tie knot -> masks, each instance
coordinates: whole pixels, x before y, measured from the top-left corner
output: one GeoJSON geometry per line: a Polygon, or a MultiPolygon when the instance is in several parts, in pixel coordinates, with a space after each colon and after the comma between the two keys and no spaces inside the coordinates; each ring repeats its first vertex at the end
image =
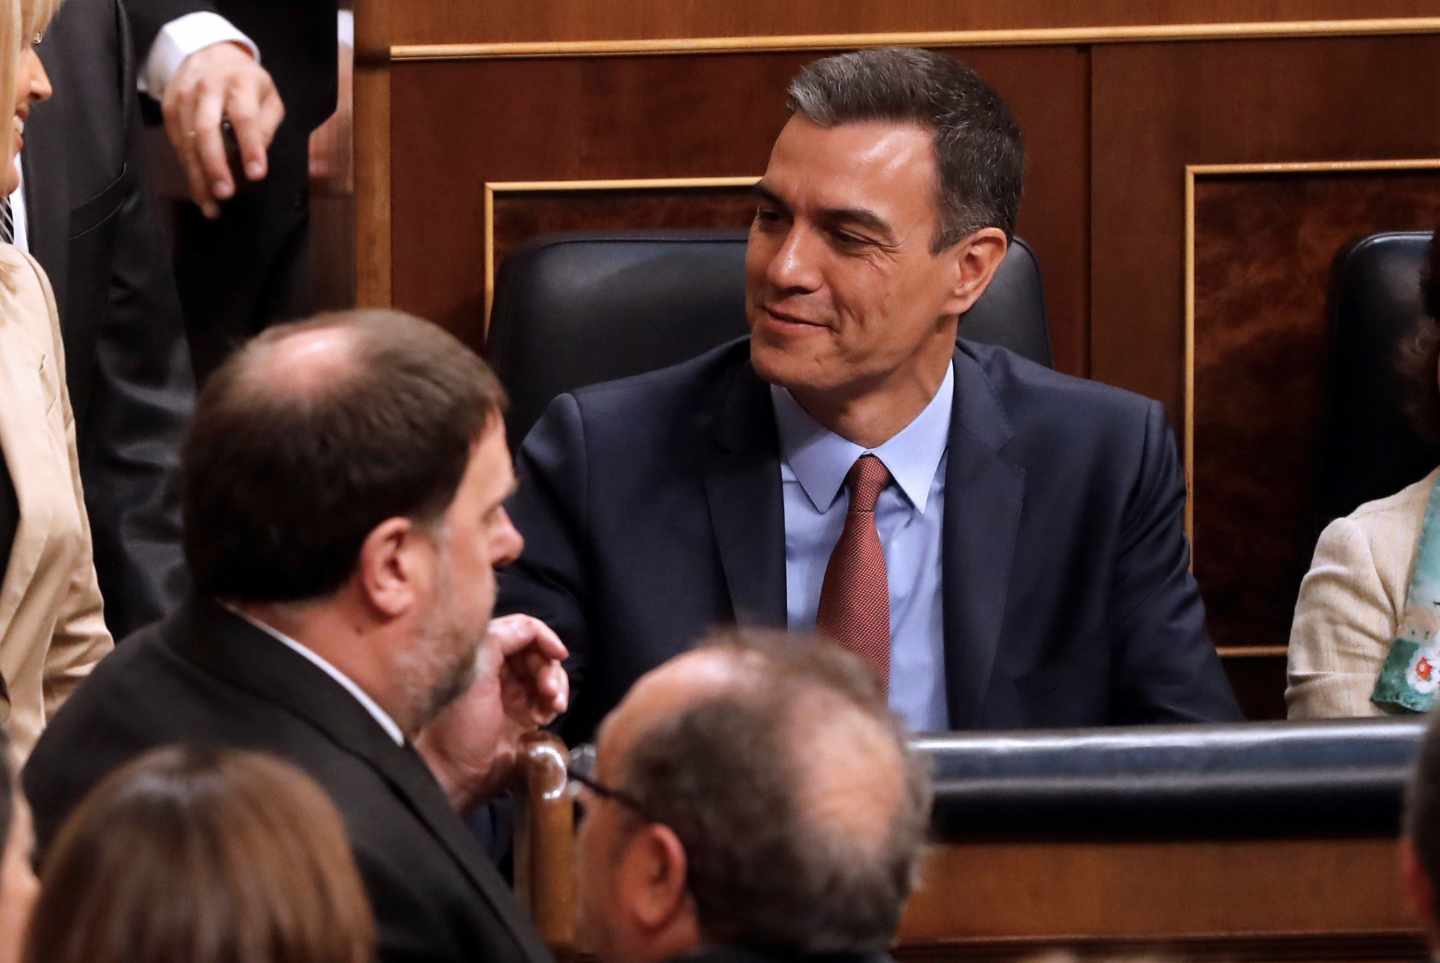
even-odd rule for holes
{"type": "Polygon", "coordinates": [[[891,475],[881,460],[872,454],[866,454],[857,459],[847,476],[846,482],[850,492],[850,512],[873,512],[881,492],[891,480],[891,475]]]}

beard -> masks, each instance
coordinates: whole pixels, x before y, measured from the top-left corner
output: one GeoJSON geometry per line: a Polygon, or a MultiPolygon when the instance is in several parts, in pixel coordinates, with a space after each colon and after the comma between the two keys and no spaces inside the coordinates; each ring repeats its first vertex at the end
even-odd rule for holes
{"type": "Polygon", "coordinates": [[[448,561],[442,553],[439,581],[436,588],[435,601],[420,627],[413,644],[398,656],[395,667],[406,710],[408,724],[406,732],[418,733],[471,686],[476,674],[477,652],[486,630],[486,620],[476,623],[459,603],[450,577],[448,561]]]}

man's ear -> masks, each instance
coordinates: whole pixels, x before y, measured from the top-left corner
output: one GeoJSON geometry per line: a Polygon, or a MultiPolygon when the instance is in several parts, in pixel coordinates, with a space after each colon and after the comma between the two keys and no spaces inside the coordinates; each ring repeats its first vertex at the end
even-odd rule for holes
{"type": "Polygon", "coordinates": [[[954,273],[948,299],[942,314],[948,316],[962,314],[970,309],[987,288],[1009,248],[1004,231],[991,227],[978,230],[953,246],[942,255],[953,260],[954,273]]]}
{"type": "Polygon", "coordinates": [[[683,845],[670,827],[651,822],[634,833],[627,842],[622,856],[618,883],[622,888],[620,904],[631,914],[633,924],[653,939],[663,938],[669,941],[682,934],[693,934],[693,940],[698,946],[698,924],[694,916],[694,906],[688,890],[688,865],[683,845]]]}
{"type": "Polygon", "coordinates": [[[423,535],[408,518],[392,517],[382,522],[371,531],[362,544],[358,565],[358,582],[363,598],[383,616],[393,618],[404,614],[414,606],[418,590],[424,564],[421,554],[423,535]]]}
{"type": "Polygon", "coordinates": [[[1414,848],[1413,841],[1406,835],[1399,840],[1399,861],[1403,887],[1410,906],[1417,920],[1422,923],[1428,936],[1433,940],[1437,934],[1437,922],[1434,918],[1434,885],[1428,876],[1414,848]]]}

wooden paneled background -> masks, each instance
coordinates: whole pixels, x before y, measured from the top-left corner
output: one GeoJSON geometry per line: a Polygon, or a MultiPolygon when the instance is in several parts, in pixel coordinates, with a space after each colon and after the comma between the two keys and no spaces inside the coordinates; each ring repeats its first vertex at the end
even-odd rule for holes
{"type": "Polygon", "coordinates": [[[1043,264],[1057,368],[1161,398],[1181,439],[1190,414],[1195,430],[1197,576],[1214,597],[1212,631],[1250,715],[1278,715],[1289,613],[1310,546],[1287,534],[1249,552],[1250,533],[1267,529],[1274,509],[1304,495],[1309,477],[1290,477],[1306,459],[1318,410],[1304,389],[1310,367],[1323,364],[1323,278],[1342,236],[1433,225],[1435,180],[1401,184],[1387,171],[1347,173],[1350,191],[1324,189],[1312,172],[1268,172],[1251,181],[1197,180],[1197,216],[1187,221],[1187,167],[1440,158],[1440,0],[1054,0],[982,5],[949,0],[812,0],[712,2],[708,0],[486,0],[357,0],[355,271],[360,303],[393,304],[442,322],[477,346],[483,341],[488,265],[534,234],[563,229],[735,224],[745,204],[725,189],[599,190],[493,189],[496,184],[758,176],[783,118],[782,87],[800,65],[831,50],[892,41],[946,48],[972,65],[1006,97],[1026,132],[1027,182],[1019,228],[1043,264]],[[1228,442],[1248,417],[1266,432],[1295,432],[1260,486],[1239,483],[1268,452],[1228,442]],[[1186,395],[1187,237],[1196,244],[1196,394],[1186,395]],[[1308,287],[1303,297],[1272,300],[1261,278],[1308,287]]]}

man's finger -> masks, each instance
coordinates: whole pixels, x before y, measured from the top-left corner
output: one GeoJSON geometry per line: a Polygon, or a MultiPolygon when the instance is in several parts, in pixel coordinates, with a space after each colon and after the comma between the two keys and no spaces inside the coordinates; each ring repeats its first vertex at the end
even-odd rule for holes
{"type": "Polygon", "coordinates": [[[264,176],[264,163],[266,142],[258,126],[260,111],[260,91],[251,78],[241,78],[232,84],[227,96],[224,113],[232,128],[244,169],[244,176],[250,180],[257,180],[264,176]],[[254,174],[258,163],[260,174],[254,174]]]}
{"type": "MultiPolygon", "coordinates": [[[[569,693],[568,676],[563,667],[557,664],[553,664],[542,678],[542,690],[549,698],[549,709],[551,719],[567,710],[569,693]]],[[[551,720],[546,718],[547,723],[551,720]]]]}
{"type": "Polygon", "coordinates": [[[234,129],[246,177],[251,180],[264,179],[268,170],[267,150],[284,115],[284,106],[268,74],[256,66],[255,73],[239,84],[231,97],[226,113],[234,129]]]}
{"type": "MultiPolygon", "coordinates": [[[[265,166],[265,154],[286,114],[285,106],[273,82],[268,76],[260,99],[259,114],[257,118],[256,129],[263,140],[258,158],[261,164],[262,176],[265,166]]],[[[245,154],[248,171],[252,162],[251,155],[245,154]]]]}
{"type": "Polygon", "coordinates": [[[186,178],[189,194],[208,219],[218,217],[219,211],[198,155],[198,131],[195,126],[200,92],[187,76],[176,75],[167,91],[163,110],[166,130],[186,178]]]}
{"type": "Polygon", "coordinates": [[[234,194],[235,186],[226,155],[221,123],[225,104],[222,94],[201,86],[202,93],[196,108],[194,117],[195,145],[201,168],[212,195],[221,200],[229,199],[234,194]]]}
{"type": "Polygon", "coordinates": [[[543,622],[531,616],[520,614],[514,614],[491,620],[488,631],[498,642],[501,653],[506,658],[531,646],[546,658],[559,660],[568,657],[568,651],[555,632],[543,622]]]}

